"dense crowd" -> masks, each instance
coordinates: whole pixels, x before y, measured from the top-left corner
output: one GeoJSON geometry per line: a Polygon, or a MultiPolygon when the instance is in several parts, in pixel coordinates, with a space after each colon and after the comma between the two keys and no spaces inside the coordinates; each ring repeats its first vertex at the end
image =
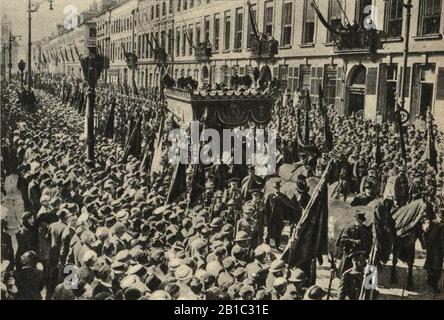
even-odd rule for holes
{"type": "MultiPolygon", "coordinates": [[[[17,249],[13,247],[7,224],[2,219],[2,299],[124,299],[128,300],[145,299],[155,300],[176,299],[230,299],[321,300],[328,292],[314,284],[311,266],[289,267],[280,257],[282,231],[285,223],[296,224],[297,218],[285,221],[284,213],[289,207],[299,217],[310,200],[306,178],[320,176],[332,158],[340,163],[336,173],[337,186],[333,196],[356,205],[365,205],[380,197],[392,200],[394,207],[402,207],[422,197],[430,206],[431,219],[437,227],[442,228],[436,193],[441,178],[424,158],[427,129],[426,121],[420,119],[407,129],[406,142],[408,154],[407,162],[399,155],[399,134],[391,123],[379,123],[363,119],[362,115],[339,116],[332,106],[327,109],[334,140],[334,149],[312,157],[298,152],[296,135],[298,124],[293,101],[278,102],[277,113],[270,126],[280,128],[280,148],[283,154],[282,163],[299,164],[306,169],[297,178],[295,197],[291,199],[280,192],[280,182],[274,183],[270,194],[264,194],[263,183],[255,184],[254,167],[243,180],[230,176],[223,177],[224,184],[214,182],[212,172],[208,173],[203,192],[191,208],[185,199],[165,204],[171,185],[172,169],[164,163],[165,169],[153,175],[144,163],[153,161],[155,144],[171,123],[158,89],[145,90],[137,96],[118,93],[109,88],[99,86],[97,95],[95,163],[89,163],[86,158],[83,130],[86,88],[82,83],[43,75],[36,81],[38,110],[31,114],[19,101],[17,84],[11,83],[2,94],[2,120],[6,119],[7,130],[2,139],[2,153],[5,165],[1,180],[11,173],[18,173],[17,187],[21,191],[25,209],[21,217],[21,225],[16,235],[17,249]],[[142,149],[150,154],[127,154],[129,139],[140,116],[142,120],[142,149]],[[106,135],[111,112],[115,118],[112,136],[106,135]],[[374,156],[378,139],[380,144],[382,160],[374,156]]],[[[363,225],[363,213],[357,212],[354,228],[363,232],[358,236],[345,233],[337,243],[344,250],[342,273],[349,276],[362,271],[371,246],[372,230],[363,225]]],[[[310,115],[310,142],[319,147],[324,142],[322,111],[314,103],[310,115]]],[[[350,289],[347,277],[342,277],[339,298],[357,298],[357,293],[350,289]]],[[[436,289],[436,271],[442,269],[442,246],[441,261],[432,261],[435,278],[429,284],[436,289]]],[[[442,143],[442,135],[434,126],[438,145],[442,143]]]]}

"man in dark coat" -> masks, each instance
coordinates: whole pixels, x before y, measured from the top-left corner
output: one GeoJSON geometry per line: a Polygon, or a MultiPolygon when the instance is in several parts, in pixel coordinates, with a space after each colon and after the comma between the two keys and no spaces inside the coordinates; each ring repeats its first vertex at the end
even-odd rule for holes
{"type": "MultiPolygon", "coordinates": [[[[21,225],[19,230],[17,234],[17,240],[18,246],[16,254],[17,257],[21,257],[25,252],[30,251],[38,252],[38,230],[35,224],[34,215],[30,212],[24,212],[21,219],[21,225]]],[[[21,267],[19,258],[16,265],[16,270],[19,270],[21,267]]]]}
{"type": "Polygon", "coordinates": [[[28,251],[20,257],[21,261],[22,269],[16,273],[15,280],[17,288],[16,300],[41,300],[42,298],[41,292],[44,287],[45,282],[44,279],[44,273],[36,268],[38,258],[36,253],[32,251],[28,251]]]}
{"type": "Polygon", "coordinates": [[[368,181],[364,183],[363,188],[364,192],[359,194],[354,197],[350,205],[353,207],[358,206],[366,206],[372,201],[376,198],[375,197],[373,193],[373,187],[368,181]]]}
{"type": "Polygon", "coordinates": [[[352,267],[352,262],[351,258],[354,253],[359,252],[364,252],[368,255],[372,245],[372,233],[369,227],[363,224],[366,220],[365,213],[357,211],[355,215],[355,219],[354,223],[350,226],[344,228],[340,234],[336,244],[336,247],[338,251],[338,255],[341,259],[339,270],[340,276],[346,270],[352,267]]]}
{"type": "Polygon", "coordinates": [[[267,243],[269,244],[271,239],[273,239],[275,248],[279,248],[281,239],[282,231],[284,227],[284,220],[288,220],[295,221],[294,214],[296,211],[300,216],[301,214],[299,209],[287,196],[280,192],[280,182],[275,182],[273,189],[265,198],[265,211],[264,209],[267,234],[267,243]]]}
{"type": "Polygon", "coordinates": [[[433,293],[437,294],[441,293],[438,285],[442,270],[444,255],[444,248],[443,244],[444,240],[443,234],[444,232],[442,224],[437,221],[431,221],[428,230],[424,232],[423,239],[423,243],[427,253],[426,260],[423,268],[427,271],[428,277],[427,283],[433,293]]]}

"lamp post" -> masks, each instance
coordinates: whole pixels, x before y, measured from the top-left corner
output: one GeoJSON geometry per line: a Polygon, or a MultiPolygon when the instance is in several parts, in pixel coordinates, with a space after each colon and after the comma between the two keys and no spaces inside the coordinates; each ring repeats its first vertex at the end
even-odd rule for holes
{"type": "Polygon", "coordinates": [[[23,73],[25,69],[26,65],[26,64],[23,60],[19,60],[21,61],[18,64],[18,68],[21,73],[21,85],[23,85],[23,73]]]}
{"type": "Polygon", "coordinates": [[[27,60],[28,68],[28,89],[29,93],[31,91],[32,81],[31,58],[32,50],[31,31],[32,13],[36,12],[39,8],[41,4],[41,3],[45,2],[49,2],[50,6],[49,9],[53,11],[53,0],[44,0],[43,2],[36,2],[32,3],[32,1],[28,0],[28,54],[27,60]]]}
{"type": "Polygon", "coordinates": [[[86,57],[80,60],[84,77],[87,81],[88,85],[87,98],[88,102],[87,111],[87,166],[93,166],[95,161],[94,152],[95,139],[94,130],[94,109],[96,93],[95,90],[97,82],[105,66],[105,59],[103,55],[97,53],[96,47],[89,47],[89,55],[86,57]]]}
{"type": "Polygon", "coordinates": [[[11,30],[10,30],[8,42],[9,42],[9,55],[8,72],[9,79],[11,82],[12,72],[12,44],[17,38],[20,40],[21,40],[21,36],[13,36],[11,30]]]}
{"type": "Polygon", "coordinates": [[[407,73],[408,63],[409,45],[410,29],[411,17],[411,13],[413,5],[412,4],[412,0],[407,0],[407,3],[403,3],[403,6],[406,10],[406,23],[405,27],[403,59],[403,64],[402,83],[401,88],[400,101],[401,109],[405,109],[405,98],[407,87],[407,73]]]}
{"type": "Polygon", "coordinates": [[[5,78],[6,74],[5,70],[6,66],[6,42],[3,42],[2,50],[2,54],[1,73],[2,78],[5,78]]]}

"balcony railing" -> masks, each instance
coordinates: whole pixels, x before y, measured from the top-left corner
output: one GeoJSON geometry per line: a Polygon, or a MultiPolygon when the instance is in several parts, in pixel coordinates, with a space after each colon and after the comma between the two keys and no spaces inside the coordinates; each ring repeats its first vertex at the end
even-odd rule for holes
{"type": "Polygon", "coordinates": [[[335,46],[334,52],[338,54],[373,54],[377,53],[377,50],[381,48],[381,44],[379,38],[378,31],[373,29],[369,30],[364,29],[362,30],[354,30],[344,29],[340,34],[336,35],[335,46]]]}
{"type": "Polygon", "coordinates": [[[258,40],[257,38],[253,38],[251,41],[251,56],[254,58],[270,59],[271,58],[278,54],[278,48],[279,44],[277,40],[271,39],[262,39],[258,40]]]}
{"type": "Polygon", "coordinates": [[[211,58],[212,54],[212,46],[210,42],[208,41],[204,42],[198,42],[195,48],[195,57],[196,61],[201,62],[207,61],[211,58]]]}

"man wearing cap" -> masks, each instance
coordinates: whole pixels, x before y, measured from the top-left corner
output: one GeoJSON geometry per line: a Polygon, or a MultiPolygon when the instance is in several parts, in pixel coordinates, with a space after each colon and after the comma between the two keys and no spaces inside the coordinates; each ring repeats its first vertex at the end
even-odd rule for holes
{"type": "MultiPolygon", "coordinates": [[[[16,236],[17,240],[18,247],[15,256],[18,257],[22,256],[25,252],[30,251],[38,252],[38,230],[35,224],[34,215],[30,212],[24,212],[21,218],[21,225],[19,230],[16,236]]],[[[16,264],[16,270],[20,270],[20,259],[17,259],[16,264]]]]}
{"type": "Polygon", "coordinates": [[[360,193],[364,193],[364,185],[368,184],[373,187],[372,188],[372,194],[375,198],[379,196],[380,187],[381,183],[379,178],[377,174],[378,167],[376,163],[373,163],[368,170],[368,175],[364,177],[363,178],[360,187],[360,193]]]}
{"type": "Polygon", "coordinates": [[[279,181],[275,181],[272,191],[265,197],[265,208],[264,212],[265,214],[266,236],[267,242],[269,245],[272,238],[274,241],[274,246],[277,250],[280,246],[280,244],[282,233],[284,226],[284,220],[290,219],[288,220],[294,221],[295,213],[300,214],[299,209],[287,196],[280,192],[281,185],[279,181]]]}
{"type": "Polygon", "coordinates": [[[353,266],[349,269],[343,272],[341,276],[339,288],[338,300],[346,300],[347,297],[351,300],[358,300],[360,295],[364,274],[364,269],[366,264],[365,257],[365,252],[358,251],[351,254],[350,257],[352,261],[353,266]]]}
{"type": "Polygon", "coordinates": [[[399,169],[399,173],[394,182],[394,197],[395,205],[399,207],[401,207],[407,204],[409,197],[409,186],[408,179],[406,175],[406,170],[405,166],[401,166],[399,169]]]}
{"type": "Polygon", "coordinates": [[[262,244],[257,247],[254,251],[254,261],[246,265],[245,270],[249,278],[253,277],[253,274],[257,272],[257,271],[265,268],[265,261],[268,253],[270,249],[268,245],[264,244],[262,244]]]}
{"type": "Polygon", "coordinates": [[[237,210],[241,209],[242,198],[242,194],[241,190],[238,186],[240,179],[238,178],[232,178],[228,180],[229,184],[229,188],[224,191],[223,197],[222,201],[227,204],[231,199],[234,204],[234,208],[237,210]]]}
{"type": "Polygon", "coordinates": [[[369,227],[367,227],[364,223],[366,220],[364,212],[357,211],[355,215],[355,220],[353,224],[343,229],[340,234],[336,243],[336,247],[338,251],[341,261],[339,269],[340,274],[352,267],[352,263],[351,256],[356,252],[364,252],[368,256],[372,243],[372,233],[369,227]]]}
{"type": "Polygon", "coordinates": [[[364,182],[363,187],[364,192],[357,195],[353,198],[350,204],[352,207],[361,206],[366,206],[375,199],[374,192],[374,188],[369,181],[365,181],[367,182],[364,182]]]}
{"type": "Polygon", "coordinates": [[[252,249],[256,248],[259,245],[264,242],[265,215],[265,205],[263,200],[261,196],[262,194],[261,189],[251,189],[251,200],[246,202],[244,209],[244,217],[249,222],[252,227],[252,232],[251,236],[252,240],[250,245],[252,249]],[[246,210],[247,207],[250,210],[246,210]],[[251,214],[245,214],[247,212],[251,214]]]}

